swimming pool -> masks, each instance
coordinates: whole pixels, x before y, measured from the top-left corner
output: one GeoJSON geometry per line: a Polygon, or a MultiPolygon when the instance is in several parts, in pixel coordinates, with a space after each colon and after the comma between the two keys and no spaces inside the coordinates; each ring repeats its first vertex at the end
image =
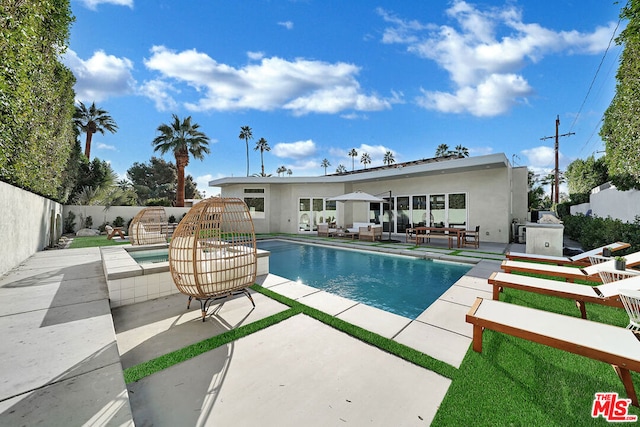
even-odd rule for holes
{"type": "Polygon", "coordinates": [[[359,302],[412,319],[418,316],[442,294],[471,268],[467,265],[406,257],[389,255],[273,240],[258,241],[258,248],[271,251],[269,272],[359,302]]]}

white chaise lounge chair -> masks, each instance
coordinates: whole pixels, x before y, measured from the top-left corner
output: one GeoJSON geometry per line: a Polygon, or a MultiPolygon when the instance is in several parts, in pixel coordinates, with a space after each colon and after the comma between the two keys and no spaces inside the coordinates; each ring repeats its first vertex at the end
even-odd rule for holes
{"type": "Polygon", "coordinates": [[[590,250],[570,257],[562,256],[555,256],[535,254],[531,254],[519,252],[507,252],[506,257],[511,260],[522,260],[551,263],[558,265],[582,265],[587,266],[592,264],[589,258],[591,256],[598,255],[602,255],[604,248],[611,248],[612,251],[616,251],[628,248],[631,244],[620,242],[615,242],[615,243],[590,250]]]}
{"type": "MultiPolygon", "coordinates": [[[[466,316],[466,322],[473,324],[473,351],[482,352],[482,340],[484,328],[517,337],[611,364],[624,385],[628,397],[634,406],[638,406],[638,400],[629,370],[630,371],[640,372],[640,343],[633,331],[624,328],[544,311],[502,302],[478,298],[466,316]]],[[[593,390],[593,394],[602,390],[593,390]]]]}
{"type": "Polygon", "coordinates": [[[553,280],[500,272],[494,272],[487,281],[493,286],[493,300],[499,300],[499,294],[503,288],[512,288],[530,292],[575,300],[581,313],[581,317],[587,319],[585,302],[623,308],[619,295],[621,290],[630,289],[640,290],[640,273],[628,273],[628,278],[592,287],[587,285],[569,283],[553,280]]]}
{"type": "MultiPolygon", "coordinates": [[[[615,269],[615,262],[612,258],[612,260],[588,266],[583,268],[579,268],[567,266],[562,266],[520,261],[504,260],[501,265],[502,270],[508,273],[513,272],[526,272],[559,277],[563,278],[567,281],[572,282],[577,279],[587,280],[597,282],[602,282],[599,272],[605,270],[611,270],[615,269]]],[[[627,268],[640,265],[640,252],[636,252],[632,254],[625,255],[627,268]]]]}

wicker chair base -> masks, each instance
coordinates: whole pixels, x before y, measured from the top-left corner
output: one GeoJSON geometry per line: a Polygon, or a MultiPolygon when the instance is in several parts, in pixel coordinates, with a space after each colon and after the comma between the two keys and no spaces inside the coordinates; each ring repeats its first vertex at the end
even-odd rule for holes
{"type": "Polygon", "coordinates": [[[242,294],[246,295],[252,303],[253,308],[255,308],[255,303],[252,297],[247,288],[243,288],[238,290],[232,291],[219,295],[205,298],[201,298],[193,296],[188,297],[187,309],[189,309],[192,300],[194,299],[200,302],[202,317],[202,321],[205,322],[206,314],[209,308],[215,301],[242,294]]]}

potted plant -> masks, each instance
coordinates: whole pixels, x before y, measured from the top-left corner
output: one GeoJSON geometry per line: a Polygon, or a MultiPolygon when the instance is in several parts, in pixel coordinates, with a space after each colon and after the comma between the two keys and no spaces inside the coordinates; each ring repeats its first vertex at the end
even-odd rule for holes
{"type": "Polygon", "coordinates": [[[617,256],[613,259],[615,259],[615,269],[624,271],[626,268],[626,258],[622,256],[617,256]]]}
{"type": "Polygon", "coordinates": [[[611,257],[612,255],[612,248],[610,247],[605,247],[603,250],[602,256],[605,257],[611,257]]]}

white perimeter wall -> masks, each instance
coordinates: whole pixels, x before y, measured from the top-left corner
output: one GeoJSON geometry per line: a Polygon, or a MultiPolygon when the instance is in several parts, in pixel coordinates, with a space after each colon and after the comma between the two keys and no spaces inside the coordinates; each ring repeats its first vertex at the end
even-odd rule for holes
{"type": "Polygon", "coordinates": [[[0,181],[0,235],[2,239],[2,245],[0,245],[0,275],[4,274],[21,263],[35,253],[56,242],[62,234],[62,205],[40,196],[5,183],[0,181]]]}
{"type": "Polygon", "coordinates": [[[634,222],[636,216],[640,216],[640,191],[636,190],[620,191],[609,184],[605,184],[592,190],[590,197],[590,203],[572,206],[570,211],[572,215],[579,213],[586,214],[590,208],[592,215],[604,218],[610,217],[625,222],[634,222]]]}
{"type": "MultiPolygon", "coordinates": [[[[79,230],[85,217],[91,216],[93,223],[92,228],[96,229],[105,222],[112,224],[117,216],[123,217],[125,228],[128,223],[144,206],[114,206],[105,210],[105,206],[65,205],[62,216],[66,219],[69,213],[72,212],[76,215],[75,220],[75,231],[79,230]]],[[[164,207],[167,217],[174,215],[177,221],[181,219],[183,215],[191,209],[190,207],[164,207]]]]}

